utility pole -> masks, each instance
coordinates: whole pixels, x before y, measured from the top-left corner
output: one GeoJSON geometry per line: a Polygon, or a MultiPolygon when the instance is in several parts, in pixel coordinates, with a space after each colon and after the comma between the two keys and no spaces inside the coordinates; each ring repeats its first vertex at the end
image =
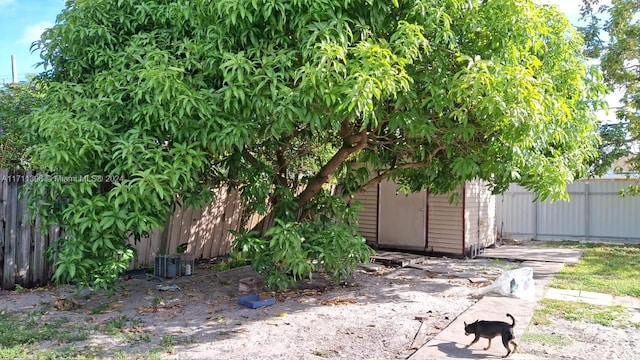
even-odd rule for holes
{"type": "Polygon", "coordinates": [[[11,55],[12,76],[12,84],[17,84],[18,82],[18,76],[16,60],[15,55],[11,55]]]}

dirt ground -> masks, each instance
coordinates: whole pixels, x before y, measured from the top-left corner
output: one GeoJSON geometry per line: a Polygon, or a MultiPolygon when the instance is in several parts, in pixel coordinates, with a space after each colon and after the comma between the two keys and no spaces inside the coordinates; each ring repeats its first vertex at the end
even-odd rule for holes
{"type": "Polygon", "coordinates": [[[530,324],[528,330],[529,336],[540,336],[539,341],[525,341],[519,349],[519,354],[527,354],[532,356],[525,359],[555,359],[578,360],[627,360],[638,359],[640,355],[640,328],[632,326],[620,328],[610,327],[578,321],[569,321],[562,319],[554,319],[551,325],[538,325],[530,324]]]}
{"type": "MultiPolygon", "coordinates": [[[[483,260],[466,260],[443,258],[425,258],[418,268],[384,267],[376,271],[360,269],[345,283],[337,285],[319,276],[312,281],[303,283],[300,289],[277,294],[262,292],[262,298],[276,298],[274,305],[258,309],[251,309],[238,304],[238,280],[255,275],[248,267],[217,273],[207,264],[198,264],[193,275],[161,281],[149,275],[141,274],[123,280],[124,290],[112,296],[101,293],[76,292],[74,288],[59,288],[23,292],[0,292],[0,310],[19,312],[45,307],[49,318],[66,317],[74,323],[93,329],[114,319],[122,319],[125,323],[118,334],[110,336],[94,330],[90,339],[76,344],[76,348],[107,358],[117,353],[126,353],[128,357],[143,358],[153,352],[167,359],[405,359],[478,300],[475,293],[482,284],[473,283],[468,279],[475,277],[495,278],[505,269],[516,264],[483,260]],[[158,286],[171,288],[174,284],[180,289],[176,291],[160,291],[158,286]]],[[[518,352],[538,358],[561,359],[626,359],[625,351],[636,350],[640,340],[638,329],[601,329],[585,331],[589,324],[571,323],[556,331],[571,331],[570,338],[583,340],[574,343],[595,348],[599,344],[607,344],[607,353],[591,349],[579,352],[571,346],[552,346],[522,343],[518,352]]],[[[42,344],[43,347],[55,347],[55,344],[42,344]]],[[[536,329],[545,332],[554,329],[536,329]]]]}

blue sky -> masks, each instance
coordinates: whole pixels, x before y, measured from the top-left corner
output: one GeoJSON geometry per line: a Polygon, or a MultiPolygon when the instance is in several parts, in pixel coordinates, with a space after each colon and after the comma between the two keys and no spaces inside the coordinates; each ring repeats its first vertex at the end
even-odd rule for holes
{"type": "Polygon", "coordinates": [[[0,84],[11,81],[11,55],[15,55],[17,63],[18,80],[24,80],[28,74],[32,74],[42,71],[42,69],[35,69],[34,65],[40,61],[38,54],[31,54],[30,47],[32,42],[38,40],[45,28],[53,26],[56,17],[64,7],[65,0],[0,0],[0,84]]]}

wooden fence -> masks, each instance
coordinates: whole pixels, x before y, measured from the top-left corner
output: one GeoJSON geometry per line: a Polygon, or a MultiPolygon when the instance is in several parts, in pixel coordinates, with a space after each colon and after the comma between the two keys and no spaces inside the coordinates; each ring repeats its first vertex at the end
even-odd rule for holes
{"type": "Polygon", "coordinates": [[[17,283],[22,286],[35,286],[47,284],[53,272],[52,266],[46,260],[45,251],[53,242],[57,240],[60,234],[59,228],[52,226],[46,235],[42,235],[39,218],[31,222],[27,214],[26,197],[20,198],[19,193],[26,178],[36,174],[31,171],[16,171],[0,170],[0,280],[4,289],[13,289],[17,283]]]}
{"type": "MultiPolygon", "coordinates": [[[[241,228],[242,210],[240,197],[236,190],[218,189],[216,193],[216,200],[202,209],[182,208],[177,209],[164,232],[160,229],[153,232],[148,239],[142,239],[138,244],[133,244],[138,253],[138,258],[132,265],[136,267],[145,266],[153,266],[156,254],[175,254],[179,245],[188,244],[186,253],[194,259],[209,259],[228,254],[231,250],[233,237],[228,230],[237,230],[241,228]],[[165,245],[162,243],[166,235],[165,245]]],[[[249,219],[247,226],[255,225],[261,218],[253,214],[249,219]]]]}
{"type": "MultiPolygon", "coordinates": [[[[16,284],[25,287],[33,287],[48,283],[54,271],[53,267],[47,260],[46,251],[59,237],[61,232],[58,227],[51,227],[46,235],[42,235],[39,219],[30,220],[27,211],[27,196],[20,196],[26,179],[35,176],[35,171],[26,171],[0,170],[0,281],[3,289],[14,289],[16,284]]],[[[138,252],[138,256],[131,267],[154,266],[155,255],[176,253],[179,245],[187,243],[187,253],[195,259],[208,259],[227,254],[230,250],[233,238],[229,231],[238,229],[241,225],[242,211],[238,191],[218,188],[215,201],[202,209],[177,209],[173,217],[168,223],[166,229],[159,229],[151,233],[149,238],[143,239],[134,245],[138,252]]],[[[258,222],[260,217],[252,215],[249,222],[249,226],[258,222]]]]}

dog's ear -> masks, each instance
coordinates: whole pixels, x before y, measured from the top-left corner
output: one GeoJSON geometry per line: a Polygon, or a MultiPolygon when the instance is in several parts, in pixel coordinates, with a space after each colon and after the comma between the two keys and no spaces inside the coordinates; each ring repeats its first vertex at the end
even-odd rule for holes
{"type": "Polygon", "coordinates": [[[466,321],[464,321],[464,325],[466,328],[467,324],[466,321]]]}
{"type": "Polygon", "coordinates": [[[478,318],[474,323],[478,323],[479,322],[478,318]]]}

